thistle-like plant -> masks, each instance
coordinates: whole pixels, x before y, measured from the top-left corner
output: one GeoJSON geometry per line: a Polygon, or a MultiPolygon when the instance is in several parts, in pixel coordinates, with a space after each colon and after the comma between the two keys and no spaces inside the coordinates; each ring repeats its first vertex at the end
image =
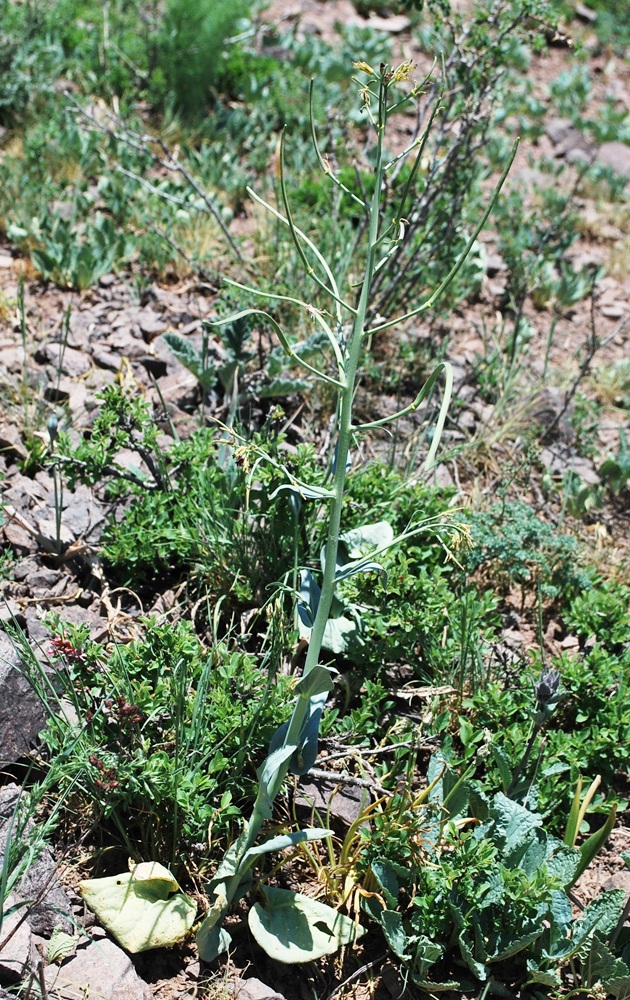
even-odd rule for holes
{"type": "MultiPolygon", "coordinates": [[[[341,290],[329,265],[310,238],[294,224],[284,178],[282,138],[280,149],[280,184],[284,213],[250,192],[251,196],[289,230],[297,253],[308,275],[329,300],[330,314],[300,299],[264,291],[227,279],[227,283],[247,293],[303,309],[324,335],[331,367],[315,367],[305,356],[303,345],[293,345],[275,318],[259,309],[248,309],[219,321],[231,324],[241,317],[258,314],[272,327],[290,360],[333,388],[337,395],[336,432],[330,487],[314,487],[293,477],[281,487],[299,502],[315,500],[327,506],[326,542],[322,552],[322,584],[303,572],[299,600],[300,619],[311,630],[304,671],[294,690],[296,698],[290,720],[278,729],[259,772],[259,787],[252,814],[235,843],[229,849],[208,887],[213,902],[196,936],[201,957],[209,962],[228,947],[231,937],[221,925],[230,905],[247,891],[255,863],[261,854],[329,836],[329,829],[306,829],[256,844],[263,824],[272,817],[273,803],[288,773],[305,774],[315,762],[320,718],[333,683],[332,670],[321,662],[322,648],[330,648],[326,640],[337,602],[337,583],[357,573],[382,569],[377,560],[386,550],[422,532],[441,527],[434,521],[416,521],[398,538],[389,530],[364,529],[360,539],[341,533],[343,501],[352,441],[367,431],[388,425],[417,409],[427,399],[443,374],[444,390],[425,469],[434,465],[452,391],[452,372],[448,362],[440,362],[412,402],[401,411],[369,423],[353,423],[353,406],[363,356],[373,336],[432,309],[458,273],[487,219],[516,152],[515,147],[495,191],[460,257],[456,260],[437,288],[410,312],[389,320],[368,319],[373,280],[405,239],[407,214],[414,212],[408,201],[436,111],[421,136],[399,155],[389,160],[384,145],[388,121],[403,106],[418,99],[430,78],[419,84],[410,83],[413,65],[407,61],[395,68],[382,65],[377,71],[361,61],[355,64],[363,111],[375,135],[371,162],[375,181],[370,199],[365,201],[346,187],[320,152],[314,124],[311,129],[318,163],[343,196],[353,200],[365,217],[367,235],[362,278],[355,289],[341,290]],[[393,219],[383,219],[385,175],[403,158],[414,156],[414,162],[393,219]]],[[[249,922],[253,935],[271,956],[285,962],[306,961],[334,951],[357,937],[356,924],[333,909],[286,890],[266,888],[266,906],[256,903],[250,912],[249,922]]]]}

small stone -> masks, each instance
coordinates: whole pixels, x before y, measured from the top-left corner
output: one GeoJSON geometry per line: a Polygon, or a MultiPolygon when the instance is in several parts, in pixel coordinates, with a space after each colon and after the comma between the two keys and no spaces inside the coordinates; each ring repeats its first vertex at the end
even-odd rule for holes
{"type": "Polygon", "coordinates": [[[149,342],[159,335],[167,330],[169,324],[157,313],[153,309],[145,308],[140,313],[138,317],[140,328],[147,341],[149,342]]]}
{"type": "Polygon", "coordinates": [[[630,178],[630,146],[620,141],[610,141],[602,144],[597,152],[596,162],[605,167],[609,167],[617,173],[624,177],[630,178]]]}
{"type": "MultiPolygon", "coordinates": [[[[0,952],[0,982],[8,985],[19,982],[26,974],[31,958],[32,936],[30,926],[24,918],[24,909],[20,908],[3,921],[1,934],[3,941],[13,930],[14,932],[0,952]]],[[[11,907],[16,901],[14,896],[10,895],[4,903],[5,910],[11,907]]]]}
{"type": "Polygon", "coordinates": [[[270,987],[266,986],[262,981],[256,978],[252,978],[247,980],[238,979],[233,983],[234,1000],[285,1000],[284,996],[278,993],[270,987]]]}
{"type": "Polygon", "coordinates": [[[574,10],[576,18],[590,24],[596,22],[598,16],[596,11],[592,9],[585,4],[577,0],[574,10]]]}
{"type": "Polygon", "coordinates": [[[12,424],[5,424],[0,427],[0,451],[16,455],[23,459],[27,457],[27,451],[23,444],[21,436],[16,426],[12,424]]]}
{"type": "Polygon", "coordinates": [[[35,537],[27,530],[15,521],[9,520],[3,527],[3,531],[5,539],[18,554],[27,554],[35,551],[36,547],[35,537]]]}
{"type": "Polygon", "coordinates": [[[410,21],[407,16],[401,14],[397,15],[391,15],[387,17],[380,17],[376,15],[369,16],[368,26],[374,30],[392,34],[398,34],[407,30],[410,26],[410,21]]]}
{"type": "Polygon", "coordinates": [[[544,130],[546,134],[554,145],[557,145],[564,140],[569,133],[574,127],[570,119],[555,117],[551,117],[545,121],[544,130]]]}
{"type": "Polygon", "coordinates": [[[611,304],[602,306],[600,310],[603,316],[612,319],[619,319],[624,315],[626,308],[623,303],[615,302],[611,304]]]}
{"type": "Polygon", "coordinates": [[[74,541],[74,536],[67,526],[62,523],[58,525],[54,518],[44,518],[38,522],[38,532],[37,539],[44,550],[48,552],[56,552],[60,549],[64,549],[74,541]]]}
{"type": "Polygon", "coordinates": [[[92,364],[89,356],[74,348],[55,343],[47,343],[36,351],[35,360],[42,364],[50,364],[63,374],[74,377],[84,375],[91,370],[92,364]]]}
{"type": "Polygon", "coordinates": [[[576,636],[568,635],[562,641],[560,645],[563,650],[570,651],[577,651],[579,648],[579,640],[576,636]]]}
{"type": "Polygon", "coordinates": [[[502,257],[497,252],[488,252],[486,259],[486,272],[489,277],[493,277],[498,273],[506,270],[506,264],[502,257]]]}

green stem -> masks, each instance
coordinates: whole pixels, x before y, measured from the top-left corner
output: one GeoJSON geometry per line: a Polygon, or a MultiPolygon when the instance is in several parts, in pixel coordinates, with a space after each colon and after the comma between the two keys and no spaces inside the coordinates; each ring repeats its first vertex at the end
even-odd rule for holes
{"type": "MultiPolygon", "coordinates": [[[[339,410],[338,435],[326,547],[324,573],[320,599],[311,635],[304,671],[305,677],[318,663],[323,643],[325,628],[331,612],[335,586],[335,572],[339,542],[344,491],[352,432],[352,412],[355,384],[365,336],[365,329],[378,241],[383,170],[383,146],[387,86],[382,80],[380,93],[374,192],[370,209],[369,242],[360,298],[347,348],[345,368],[345,384],[339,387],[339,410]]],[[[309,708],[310,698],[306,695],[298,695],[284,741],[284,747],[297,745],[309,708]]],[[[243,853],[254,843],[265,817],[265,795],[261,790],[255,804],[243,853]]],[[[268,792],[272,799],[278,794],[289,769],[290,757],[278,768],[268,792]]]]}

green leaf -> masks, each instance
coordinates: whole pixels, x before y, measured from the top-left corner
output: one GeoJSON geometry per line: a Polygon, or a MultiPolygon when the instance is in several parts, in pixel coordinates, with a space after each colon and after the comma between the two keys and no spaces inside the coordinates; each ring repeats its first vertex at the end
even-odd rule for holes
{"type": "Polygon", "coordinates": [[[608,937],[617,926],[624,904],[624,892],[619,888],[602,892],[586,906],[579,919],[575,921],[573,933],[574,938],[579,935],[582,937],[595,931],[604,938],[608,937]]]}
{"type": "Polygon", "coordinates": [[[573,877],[573,879],[569,885],[573,885],[591,863],[597,854],[605,844],[615,824],[617,809],[617,805],[615,802],[604,824],[600,829],[595,831],[579,848],[580,854],[580,859],[573,877]]]}
{"type": "Polygon", "coordinates": [[[46,960],[48,964],[61,963],[67,958],[74,954],[79,938],[64,932],[61,928],[56,928],[51,935],[46,952],[46,960]]]}
{"type": "Polygon", "coordinates": [[[364,929],[331,907],[296,892],[267,886],[263,891],[267,906],[256,903],[249,912],[248,923],[255,940],[272,959],[288,964],[311,961],[336,952],[340,947],[352,943],[364,934],[364,929]]]}
{"type": "Polygon", "coordinates": [[[302,392],[310,388],[312,384],[308,379],[276,378],[261,387],[255,394],[260,398],[265,398],[284,397],[296,392],[302,392]]]}
{"type": "Polygon", "coordinates": [[[163,335],[163,340],[175,358],[196,377],[203,389],[208,389],[213,385],[216,379],[216,367],[212,362],[208,363],[207,356],[205,366],[203,356],[190,342],[180,335],[174,332],[168,332],[163,335]]]}
{"type": "Polygon", "coordinates": [[[594,935],[591,941],[589,952],[582,964],[582,974],[584,982],[592,987],[598,982],[607,987],[608,983],[613,980],[622,981],[630,975],[630,971],[625,962],[617,958],[597,935],[594,935]]]}
{"type": "Polygon", "coordinates": [[[610,979],[605,985],[607,991],[611,994],[618,1000],[630,1000],[630,976],[621,976],[623,977],[610,979]]]}
{"type": "Polygon", "coordinates": [[[203,961],[208,963],[214,961],[218,956],[227,951],[231,943],[231,935],[223,928],[216,924],[207,925],[205,920],[201,925],[196,936],[196,941],[199,957],[203,961]]]}
{"type": "Polygon", "coordinates": [[[491,752],[500,775],[502,788],[505,793],[509,787],[512,781],[512,774],[509,759],[503,748],[496,744],[491,744],[491,752]]]}
{"type": "Polygon", "coordinates": [[[168,870],[158,863],[143,863],[134,866],[131,871],[117,876],[85,880],[79,883],[80,894],[102,924],[128,952],[134,954],[154,948],[172,946],[187,936],[196,918],[197,904],[179,891],[179,885],[168,870]]]}
{"type": "Polygon", "coordinates": [[[308,842],[324,839],[333,835],[333,830],[322,828],[310,828],[287,834],[277,836],[266,841],[262,844],[248,850],[243,857],[243,864],[248,858],[268,853],[283,850],[294,846],[299,843],[308,842]]]}
{"type": "Polygon", "coordinates": [[[558,970],[544,970],[537,967],[536,963],[529,958],[527,962],[528,977],[525,985],[534,984],[539,984],[544,986],[553,987],[560,986],[562,981],[558,970]]]}
{"type": "Polygon", "coordinates": [[[385,910],[380,914],[379,923],[383,930],[384,935],[389,946],[396,956],[406,963],[411,959],[411,953],[410,948],[414,938],[410,940],[404,928],[402,916],[397,910],[385,910]]]}
{"type": "Polygon", "coordinates": [[[518,848],[527,838],[530,833],[542,824],[542,818],[538,815],[532,813],[518,803],[508,798],[502,793],[497,793],[492,802],[489,817],[492,822],[491,839],[508,854],[518,848]]]}

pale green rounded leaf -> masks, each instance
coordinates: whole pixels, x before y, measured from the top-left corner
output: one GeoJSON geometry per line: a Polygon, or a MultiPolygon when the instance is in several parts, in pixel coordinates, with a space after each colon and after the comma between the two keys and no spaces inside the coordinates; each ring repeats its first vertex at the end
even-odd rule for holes
{"type": "Polygon", "coordinates": [[[344,945],[352,943],[364,934],[364,929],[331,907],[298,893],[283,889],[266,887],[264,892],[267,902],[265,907],[257,903],[250,909],[248,920],[250,929],[256,941],[271,958],[287,964],[311,961],[335,952],[344,945]]]}
{"type": "Polygon", "coordinates": [[[197,907],[193,901],[178,891],[179,885],[168,870],[157,863],[144,863],[133,867],[132,871],[117,876],[85,880],[79,883],[80,894],[99,920],[103,927],[109,931],[123,948],[133,954],[155,948],[172,946],[187,936],[192,928],[196,917],[197,907]]]}

